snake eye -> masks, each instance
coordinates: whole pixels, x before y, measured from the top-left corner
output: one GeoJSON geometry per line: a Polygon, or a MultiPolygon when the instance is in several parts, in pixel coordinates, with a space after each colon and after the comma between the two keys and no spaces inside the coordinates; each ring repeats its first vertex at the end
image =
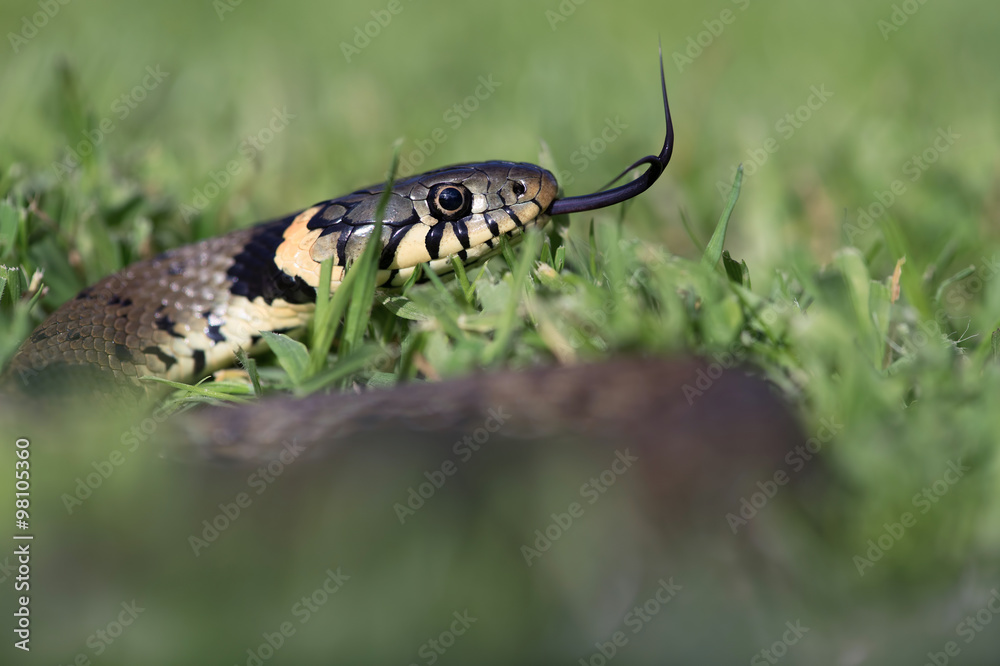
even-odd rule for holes
{"type": "Polygon", "coordinates": [[[471,211],[473,197],[470,191],[463,186],[450,183],[435,185],[428,193],[428,204],[432,215],[439,219],[449,221],[463,217],[471,211]]]}
{"type": "Polygon", "coordinates": [[[516,197],[520,197],[526,191],[526,187],[523,183],[519,181],[515,181],[512,186],[512,190],[516,197]]]}

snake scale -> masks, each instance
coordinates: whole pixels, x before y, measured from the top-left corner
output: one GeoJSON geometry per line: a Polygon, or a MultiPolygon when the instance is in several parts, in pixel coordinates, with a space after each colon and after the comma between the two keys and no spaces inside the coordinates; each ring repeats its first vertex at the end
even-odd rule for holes
{"type": "MultiPolygon", "coordinates": [[[[661,153],[641,158],[618,176],[645,164],[644,172],[625,184],[586,195],[560,198],[556,177],[535,164],[500,161],[458,164],[391,182],[379,238],[373,238],[379,204],[388,185],[370,186],[281,218],[172,250],[129,266],[87,288],[53,312],[19,348],[0,383],[33,393],[91,385],[94,379],[140,392],[148,389],[145,374],[188,383],[233,363],[236,350],[258,348],[262,331],[287,332],[304,327],[313,315],[322,261],[333,258],[331,292],[342,282],[346,268],[371,241],[379,244],[378,286],[402,286],[419,264],[428,263],[437,274],[451,271],[454,256],[469,265],[498,252],[501,236],[516,242],[527,229],[544,225],[551,216],[597,209],[633,198],[653,185],[669,161],[675,144],[660,53],[660,76],[666,131],[661,153]]],[[[335,396],[340,402],[273,403],[269,410],[253,405],[225,413],[209,410],[180,425],[184,439],[227,458],[266,458],[284,433],[318,446],[332,439],[340,442],[378,422],[398,435],[436,423],[439,429],[457,428],[501,395],[533,417],[523,421],[522,436],[538,437],[557,429],[591,435],[630,432],[649,447],[656,447],[671,418],[677,428],[685,421],[669,407],[679,401],[683,382],[694,377],[699,365],[653,358],[645,361],[614,361],[577,368],[542,368],[527,374],[509,372],[351,396],[335,396]]],[[[788,418],[774,416],[774,403],[759,384],[737,383],[732,395],[749,399],[730,401],[731,413],[753,422],[767,449],[789,438],[765,436],[796,431],[788,418]]],[[[736,430],[706,435],[715,444],[729,440],[736,430]]],[[[713,406],[727,393],[721,390],[701,408],[713,406]]],[[[681,446],[688,454],[698,446],[681,446]]]]}

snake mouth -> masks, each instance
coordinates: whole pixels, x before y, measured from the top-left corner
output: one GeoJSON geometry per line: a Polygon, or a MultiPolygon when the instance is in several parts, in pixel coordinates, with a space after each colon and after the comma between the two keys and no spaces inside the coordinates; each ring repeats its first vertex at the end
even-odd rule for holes
{"type": "Polygon", "coordinates": [[[641,158],[624,170],[604,187],[594,193],[556,199],[546,211],[552,216],[594,210],[624,202],[646,191],[655,183],[670,161],[674,147],[674,132],[666,89],[662,50],[662,45],[659,52],[659,57],[662,99],[665,121],[665,137],[662,149],[658,155],[651,155],[641,158]],[[647,169],[635,179],[625,184],[612,189],[608,189],[632,170],[643,165],[648,165],[647,169]]]}

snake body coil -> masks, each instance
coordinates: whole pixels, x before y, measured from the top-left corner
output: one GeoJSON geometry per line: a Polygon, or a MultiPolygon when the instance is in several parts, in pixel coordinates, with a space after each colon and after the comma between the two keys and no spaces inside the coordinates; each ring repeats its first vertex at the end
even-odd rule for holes
{"type": "MultiPolygon", "coordinates": [[[[313,314],[321,262],[333,257],[332,291],[342,281],[345,265],[360,254],[373,233],[377,206],[385,188],[381,184],[317,204],[296,214],[183,247],[137,263],[99,281],[56,310],[22,345],[8,369],[8,376],[20,381],[24,388],[48,389],[68,376],[110,374],[135,384],[146,374],[187,382],[231,363],[237,348],[251,349],[261,340],[260,331],[286,332],[304,326],[313,314]]],[[[448,167],[394,182],[382,220],[378,285],[401,286],[419,264],[426,262],[437,272],[451,271],[453,255],[470,264],[498,250],[499,237],[517,238],[525,228],[545,224],[545,212],[556,196],[557,184],[552,174],[536,165],[497,161],[448,167]]]]}

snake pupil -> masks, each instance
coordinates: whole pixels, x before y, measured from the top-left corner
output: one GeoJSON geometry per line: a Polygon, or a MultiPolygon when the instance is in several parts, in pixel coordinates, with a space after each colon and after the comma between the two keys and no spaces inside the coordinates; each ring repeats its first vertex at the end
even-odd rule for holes
{"type": "Polygon", "coordinates": [[[524,184],[518,181],[515,181],[512,186],[512,190],[516,197],[520,197],[527,190],[524,184]]]}
{"type": "Polygon", "coordinates": [[[445,212],[452,212],[460,209],[464,201],[464,196],[456,187],[449,187],[443,189],[438,196],[438,204],[445,212]]]}

